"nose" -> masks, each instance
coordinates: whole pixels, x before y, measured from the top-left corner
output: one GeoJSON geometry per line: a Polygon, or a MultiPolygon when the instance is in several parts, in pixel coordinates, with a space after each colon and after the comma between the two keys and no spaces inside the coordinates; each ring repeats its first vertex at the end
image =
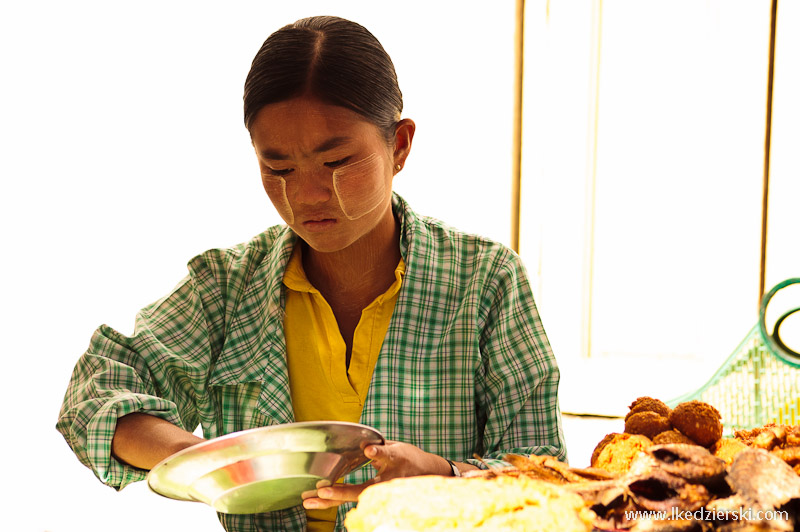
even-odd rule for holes
{"type": "Polygon", "coordinates": [[[333,197],[333,181],[331,172],[323,170],[305,172],[294,180],[294,190],[292,191],[295,202],[302,204],[311,206],[326,203],[333,197]]]}

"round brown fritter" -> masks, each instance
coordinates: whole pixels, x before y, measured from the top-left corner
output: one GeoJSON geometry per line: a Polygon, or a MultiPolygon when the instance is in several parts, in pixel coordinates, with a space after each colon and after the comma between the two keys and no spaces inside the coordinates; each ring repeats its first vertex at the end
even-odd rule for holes
{"type": "Polygon", "coordinates": [[[652,439],[657,435],[661,433],[673,429],[667,417],[651,411],[641,411],[633,414],[625,420],[625,432],[631,434],[640,434],[652,439]]]}
{"type": "Polygon", "coordinates": [[[696,400],[682,403],[675,407],[669,417],[672,426],[697,443],[705,447],[709,447],[715,443],[721,438],[723,430],[720,413],[712,405],[696,400]]]}
{"type": "Polygon", "coordinates": [[[602,440],[598,443],[593,451],[590,461],[590,465],[593,467],[597,460],[603,448],[615,438],[619,433],[609,433],[601,439],[602,440]]]}
{"type": "Polygon", "coordinates": [[[606,442],[600,449],[599,453],[593,455],[592,467],[598,468],[613,473],[625,473],[630,469],[632,461],[641,453],[652,446],[651,440],[645,436],[637,434],[617,433],[606,436],[600,443],[606,442]]]}
{"type": "Polygon", "coordinates": [[[654,412],[668,418],[671,410],[665,403],[658,399],[644,396],[646,397],[638,397],[629,407],[629,411],[625,419],[627,420],[630,416],[639,412],[654,412]]]}
{"type": "Polygon", "coordinates": [[[715,443],[710,450],[713,455],[723,460],[729,465],[731,465],[736,455],[742,451],[748,448],[748,446],[739,440],[734,438],[722,438],[715,443]]]}
{"type": "Polygon", "coordinates": [[[654,445],[658,445],[675,443],[680,444],[689,444],[696,445],[695,442],[675,429],[670,429],[655,436],[652,440],[654,445]]]}

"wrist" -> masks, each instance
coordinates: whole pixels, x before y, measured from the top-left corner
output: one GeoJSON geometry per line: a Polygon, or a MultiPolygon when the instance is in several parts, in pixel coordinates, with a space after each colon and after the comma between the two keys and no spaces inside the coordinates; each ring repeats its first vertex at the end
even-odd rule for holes
{"type": "Polygon", "coordinates": [[[450,470],[448,476],[457,477],[462,477],[461,472],[457,465],[452,461],[448,459],[444,458],[447,463],[450,470]]]}

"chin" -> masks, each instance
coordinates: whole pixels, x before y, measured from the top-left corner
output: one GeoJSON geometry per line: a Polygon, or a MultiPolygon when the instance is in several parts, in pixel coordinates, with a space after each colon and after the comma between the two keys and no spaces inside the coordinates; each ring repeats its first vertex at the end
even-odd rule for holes
{"type": "Polygon", "coordinates": [[[298,233],[299,237],[312,249],[316,252],[323,253],[333,253],[345,250],[357,241],[359,238],[344,238],[334,237],[330,235],[307,235],[302,233],[298,233]]]}

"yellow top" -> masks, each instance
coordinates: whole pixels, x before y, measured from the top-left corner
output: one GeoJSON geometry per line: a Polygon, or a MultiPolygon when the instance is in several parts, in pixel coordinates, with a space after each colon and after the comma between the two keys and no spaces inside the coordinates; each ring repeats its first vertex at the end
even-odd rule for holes
{"type": "MultiPolygon", "coordinates": [[[[297,244],[286,268],[283,281],[287,288],[284,323],[292,404],[296,421],[333,420],[338,421],[359,422],[373,372],[394,308],[406,266],[402,257],[395,271],[395,280],[385,293],[379,296],[363,310],[354,334],[349,368],[346,367],[346,346],[331,308],[322,295],[308,280],[303,269],[301,245],[297,244]]],[[[326,510],[307,510],[310,532],[332,531],[336,517],[336,507],[326,510]]]]}

